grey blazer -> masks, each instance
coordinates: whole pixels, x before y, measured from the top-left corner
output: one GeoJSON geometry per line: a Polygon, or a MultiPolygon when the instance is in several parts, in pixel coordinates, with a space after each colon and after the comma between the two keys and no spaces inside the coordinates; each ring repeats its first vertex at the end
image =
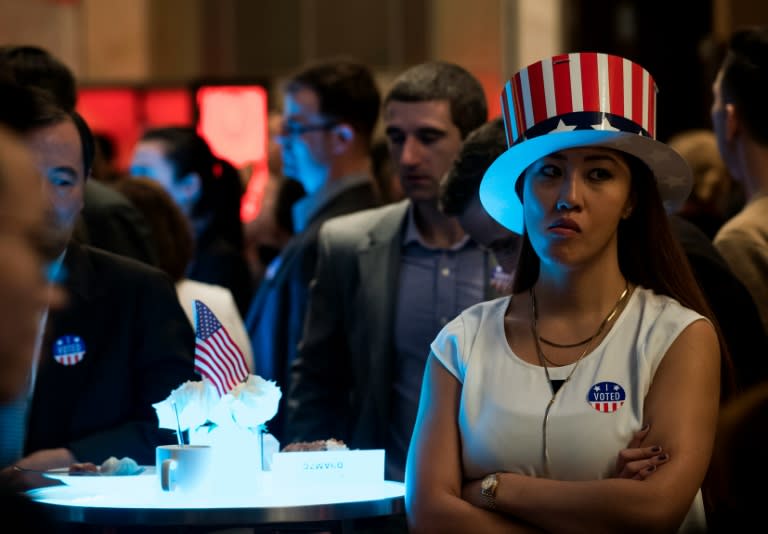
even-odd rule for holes
{"type": "MultiPolygon", "coordinates": [[[[317,270],[311,286],[303,337],[292,371],[291,384],[288,394],[286,442],[334,438],[343,439],[352,448],[385,448],[394,362],[393,323],[395,312],[402,239],[409,201],[404,201],[330,220],[320,229],[317,270]]],[[[491,287],[486,275],[486,298],[499,297],[491,287]]],[[[488,264],[493,267],[496,262],[490,254],[488,264]]]]}

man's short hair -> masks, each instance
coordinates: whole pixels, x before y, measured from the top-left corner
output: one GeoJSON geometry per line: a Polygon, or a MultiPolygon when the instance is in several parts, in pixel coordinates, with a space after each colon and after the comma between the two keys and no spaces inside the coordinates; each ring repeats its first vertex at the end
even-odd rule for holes
{"type": "Polygon", "coordinates": [[[20,85],[38,87],[49,92],[60,106],[67,111],[71,111],[75,109],[77,95],[76,82],[74,75],[66,65],[43,48],[29,45],[9,45],[0,47],[0,60],[4,61],[11,69],[14,77],[20,85]]]}
{"type": "Polygon", "coordinates": [[[18,134],[22,133],[27,126],[36,104],[31,92],[17,83],[0,58],[0,124],[18,134]]]}
{"type": "Polygon", "coordinates": [[[496,118],[486,123],[469,134],[462,145],[460,152],[452,167],[442,180],[440,190],[440,208],[446,215],[457,216],[463,214],[471,200],[478,195],[480,183],[486,170],[496,158],[506,151],[507,147],[504,125],[502,118],[496,118]]]}
{"type": "MultiPolygon", "coordinates": [[[[63,121],[68,117],[72,120],[78,132],[81,142],[85,177],[89,177],[95,154],[95,141],[91,130],[84,119],[75,110],[77,94],[76,80],[71,70],[62,62],[46,50],[37,46],[19,45],[0,46],[0,69],[4,82],[8,77],[30,93],[32,101],[31,111],[17,112],[9,109],[2,114],[9,116],[5,119],[14,123],[11,127],[18,130],[25,130],[53,125],[63,121]]],[[[5,101],[4,106],[10,105],[5,101]]]]}
{"type": "Polygon", "coordinates": [[[765,97],[768,93],[768,27],[758,27],[734,32],[728,43],[726,55],[722,65],[721,95],[724,102],[730,102],[734,104],[750,135],[761,144],[768,144],[768,102],[765,97]]]}
{"type": "Polygon", "coordinates": [[[410,68],[397,77],[384,100],[385,105],[391,101],[412,102],[420,102],[436,100],[445,100],[449,102],[452,121],[460,131],[462,139],[467,137],[471,131],[481,126],[487,120],[488,112],[485,94],[479,81],[465,69],[457,65],[441,61],[430,61],[410,68]]]}
{"type": "Polygon", "coordinates": [[[317,93],[319,104],[319,112],[332,120],[347,123],[369,144],[378,119],[380,104],[380,93],[371,72],[365,65],[349,59],[333,59],[310,64],[290,77],[285,86],[286,92],[291,93],[303,88],[309,89],[317,93]]]}
{"type": "MultiPolygon", "coordinates": [[[[23,113],[14,113],[12,127],[20,134],[26,134],[33,130],[59,124],[68,120],[72,121],[80,138],[85,179],[89,176],[95,154],[95,143],[92,132],[84,119],[74,110],[69,111],[61,107],[59,102],[48,92],[39,88],[30,86],[21,88],[25,96],[25,109],[23,113]]],[[[13,106],[13,102],[0,102],[0,107],[13,106]]],[[[3,111],[0,116],[12,113],[3,111]]]]}

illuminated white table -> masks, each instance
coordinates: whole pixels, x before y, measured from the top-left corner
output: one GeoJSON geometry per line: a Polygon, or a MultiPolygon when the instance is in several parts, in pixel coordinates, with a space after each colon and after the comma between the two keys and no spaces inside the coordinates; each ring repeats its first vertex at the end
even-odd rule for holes
{"type": "Polygon", "coordinates": [[[352,520],[390,516],[404,513],[404,484],[385,480],[376,484],[363,484],[311,486],[289,485],[275,486],[269,481],[262,481],[260,489],[236,494],[223,494],[219,492],[204,498],[194,498],[161,491],[156,476],[148,477],[144,486],[137,486],[135,481],[127,482],[127,477],[110,477],[110,482],[104,487],[53,486],[29,491],[30,497],[44,506],[54,521],[109,526],[215,526],[220,527],[280,525],[284,528],[317,526],[338,532],[345,532],[352,520]]]}

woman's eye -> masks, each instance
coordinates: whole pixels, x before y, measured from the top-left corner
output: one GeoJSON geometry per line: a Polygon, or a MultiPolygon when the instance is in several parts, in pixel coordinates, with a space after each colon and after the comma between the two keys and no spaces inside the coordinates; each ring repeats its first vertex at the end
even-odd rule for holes
{"type": "Polygon", "coordinates": [[[543,165],[539,170],[539,175],[547,177],[556,177],[561,175],[560,169],[557,166],[549,164],[551,165],[543,165]]]}
{"type": "Polygon", "coordinates": [[[605,169],[601,168],[597,168],[591,170],[588,175],[591,180],[597,181],[601,181],[609,179],[613,176],[611,172],[605,169]]]}

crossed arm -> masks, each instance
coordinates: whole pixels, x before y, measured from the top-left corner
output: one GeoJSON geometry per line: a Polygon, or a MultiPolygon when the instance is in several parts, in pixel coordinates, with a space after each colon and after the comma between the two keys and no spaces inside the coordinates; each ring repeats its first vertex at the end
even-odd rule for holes
{"type": "Polygon", "coordinates": [[[508,473],[500,473],[495,512],[481,508],[479,482],[462,480],[460,439],[457,421],[461,384],[432,355],[428,362],[417,419],[409,453],[406,474],[407,489],[406,504],[411,532],[538,532],[542,530],[553,532],[674,532],[679,528],[704,478],[711,453],[717,418],[719,382],[719,353],[716,335],[710,323],[698,320],[686,328],[668,350],[657,371],[645,402],[645,417],[650,426],[646,442],[663,444],[669,459],[663,468],[646,478],[642,472],[632,472],[631,462],[619,462],[617,477],[591,481],[558,481],[508,473]]]}

